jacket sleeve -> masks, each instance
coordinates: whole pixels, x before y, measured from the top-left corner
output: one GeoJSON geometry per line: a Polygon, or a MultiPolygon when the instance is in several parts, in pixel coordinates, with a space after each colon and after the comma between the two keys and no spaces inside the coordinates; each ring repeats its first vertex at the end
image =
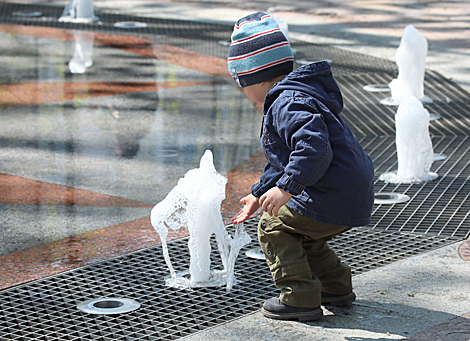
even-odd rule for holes
{"type": "Polygon", "coordinates": [[[276,111],[275,127],[280,137],[284,141],[291,152],[283,174],[276,183],[277,186],[294,195],[300,194],[306,186],[310,186],[316,183],[324,174],[328,168],[333,158],[332,150],[329,139],[329,133],[323,117],[316,108],[316,106],[299,99],[295,99],[281,103],[276,111]]]}
{"type": "Polygon", "coordinates": [[[280,179],[283,174],[283,171],[277,169],[268,163],[265,167],[264,171],[260,178],[260,181],[256,184],[252,186],[251,191],[255,197],[259,198],[266,192],[271,188],[276,186],[276,182],[280,179]]]}

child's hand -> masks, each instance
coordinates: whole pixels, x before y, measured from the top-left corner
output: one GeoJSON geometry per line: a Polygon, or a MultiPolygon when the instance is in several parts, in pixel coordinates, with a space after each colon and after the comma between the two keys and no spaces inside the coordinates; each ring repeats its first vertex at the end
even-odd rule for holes
{"type": "Polygon", "coordinates": [[[237,215],[231,219],[234,224],[238,224],[243,222],[246,220],[253,214],[257,211],[260,206],[259,202],[257,198],[251,194],[250,194],[240,200],[240,203],[245,205],[237,215]]]}
{"type": "Polygon", "coordinates": [[[288,202],[293,195],[278,187],[273,187],[264,194],[260,198],[259,202],[264,211],[271,215],[278,216],[278,212],[280,208],[288,202]]]}

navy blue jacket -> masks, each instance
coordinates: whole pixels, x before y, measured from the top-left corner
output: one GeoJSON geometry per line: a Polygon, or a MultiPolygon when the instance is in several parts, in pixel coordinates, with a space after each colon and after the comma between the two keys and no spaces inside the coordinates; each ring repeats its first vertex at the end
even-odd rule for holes
{"type": "Polygon", "coordinates": [[[272,88],[267,94],[264,103],[264,113],[261,143],[268,162],[259,182],[252,187],[252,194],[258,198],[275,185],[294,195],[286,205],[301,215],[319,222],[332,225],[355,227],[369,224],[374,198],[374,188],[373,181],[374,173],[373,164],[349,128],[339,116],[343,103],[341,92],[333,76],[328,62],[318,62],[298,68],[289,74],[272,88]]]}

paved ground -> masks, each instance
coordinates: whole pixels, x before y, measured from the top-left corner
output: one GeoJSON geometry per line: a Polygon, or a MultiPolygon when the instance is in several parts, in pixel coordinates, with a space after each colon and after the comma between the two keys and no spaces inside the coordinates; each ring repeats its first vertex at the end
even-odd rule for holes
{"type": "MultiPolygon", "coordinates": [[[[176,135],[175,142],[186,146],[188,141],[199,141],[195,149],[220,142],[207,139],[207,129],[224,129],[241,120],[238,111],[251,114],[248,102],[230,88],[223,88],[240,104],[228,114],[229,120],[219,120],[214,128],[201,116],[195,120],[179,114],[173,103],[184,103],[184,110],[197,112],[206,102],[185,103],[184,97],[169,84],[177,78],[179,88],[194,85],[193,80],[203,81],[197,90],[213,92],[215,80],[197,70],[165,69],[163,56],[157,63],[142,59],[142,51],[126,51],[116,48],[130,43],[123,41],[110,43],[109,36],[95,35],[101,46],[95,46],[95,69],[103,73],[89,73],[87,81],[97,87],[85,89],[93,94],[99,93],[103,83],[122,79],[130,85],[137,80],[144,91],[156,90],[152,71],[159,68],[161,80],[167,80],[168,92],[157,89],[163,106],[156,107],[154,97],[128,96],[114,89],[108,102],[102,104],[95,95],[76,98],[81,89],[63,93],[51,87],[38,93],[56,96],[49,103],[62,102],[66,104],[48,104],[44,96],[25,96],[33,102],[19,103],[17,95],[8,109],[3,108],[2,138],[9,143],[2,150],[1,186],[10,189],[1,195],[3,227],[21,225],[44,234],[39,252],[14,253],[16,246],[5,240],[2,261],[1,284],[3,288],[39,277],[52,268],[62,271],[94,261],[99,257],[110,257],[156,243],[156,237],[142,232],[148,227],[148,211],[171,186],[171,182],[161,183],[161,193],[155,193],[154,186],[168,169],[174,169],[171,180],[179,178],[189,166],[198,162],[194,159],[180,158],[177,165],[166,164],[164,169],[154,169],[147,156],[170,149],[160,138],[157,122],[176,135]],[[122,152],[118,139],[122,134],[140,140],[140,153],[134,160],[113,157],[122,152]],[[119,74],[120,64],[109,70],[106,61],[111,50],[113,58],[124,62],[132,57],[136,68],[119,74]],[[133,125],[138,130],[128,131],[130,118],[124,114],[129,107],[136,108],[143,124],[133,125]],[[54,243],[57,231],[64,226],[80,237],[68,239],[66,243],[54,243]],[[196,124],[200,135],[188,135],[190,130],[181,129],[196,124]],[[109,226],[113,232],[105,239],[100,226],[109,226]],[[39,109],[32,114],[24,105],[39,104],[39,109]],[[62,137],[70,135],[75,139],[61,145],[62,137]],[[31,275],[25,269],[31,264],[36,268],[31,275]],[[76,109],[81,120],[75,121],[72,114],[76,109]],[[179,118],[176,124],[163,112],[179,118]],[[79,203],[71,208],[68,199],[79,203]],[[115,112],[122,113],[120,124],[115,112]],[[85,245],[91,250],[87,259],[85,245]],[[152,149],[155,145],[161,147],[160,151],[152,149]]],[[[316,323],[283,322],[268,320],[256,313],[185,338],[189,340],[370,340],[470,340],[470,273],[467,241],[411,258],[356,276],[353,281],[359,299],[350,309],[330,309],[323,321],[316,323]]],[[[248,2],[226,1],[93,1],[96,9],[154,17],[187,19],[231,24],[248,13],[275,7],[274,14],[289,24],[291,39],[330,45],[392,60],[405,25],[412,24],[429,40],[427,67],[436,70],[470,92],[470,4],[466,1],[304,1],[248,2]]],[[[39,64],[39,81],[64,81],[64,67],[53,66],[52,60],[65,66],[74,38],[69,34],[46,30],[35,30],[40,42],[35,52],[8,56],[9,65],[17,67],[15,58],[25,58],[18,68],[24,86],[30,80],[25,66],[39,64]]],[[[225,158],[225,149],[220,149],[218,168],[228,173],[255,151],[257,129],[251,129],[252,141],[241,150],[235,159],[225,158]]],[[[30,43],[25,32],[11,31],[4,24],[2,38],[11,51],[20,51],[30,43]]],[[[210,98],[214,117],[230,103],[226,98],[216,103],[210,98]]],[[[65,5],[68,1],[48,1],[43,4],[65,5]]],[[[25,93],[37,92],[37,88],[20,88],[25,93]]],[[[142,47],[147,42],[135,40],[132,44],[142,47]]],[[[246,132],[249,126],[242,126],[238,130],[246,132]]],[[[236,130],[231,137],[238,143],[236,130]]],[[[24,0],[23,3],[42,3],[24,0]]]]}
{"type": "Polygon", "coordinates": [[[349,308],[331,308],[324,311],[325,316],[322,321],[306,323],[270,320],[263,317],[259,312],[242,318],[236,321],[184,338],[185,341],[216,340],[220,341],[251,340],[321,340],[330,341],[349,340],[353,341],[392,340],[402,340],[412,336],[412,340],[429,341],[433,340],[459,341],[470,340],[470,305],[470,264],[460,259],[457,253],[457,245],[452,245],[423,255],[405,260],[353,277],[354,290],[358,295],[358,300],[349,308]]]}

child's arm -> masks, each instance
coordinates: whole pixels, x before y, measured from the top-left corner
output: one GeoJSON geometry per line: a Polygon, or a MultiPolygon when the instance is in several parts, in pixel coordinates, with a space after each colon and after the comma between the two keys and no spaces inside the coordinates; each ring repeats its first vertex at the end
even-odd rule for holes
{"type": "Polygon", "coordinates": [[[234,224],[238,224],[243,222],[246,220],[253,214],[257,211],[260,206],[258,199],[252,194],[250,194],[240,200],[240,203],[245,205],[236,216],[231,219],[234,224]]]}
{"type": "Polygon", "coordinates": [[[264,194],[260,198],[259,202],[264,211],[271,215],[278,216],[278,212],[280,208],[288,202],[293,195],[289,193],[283,189],[278,187],[273,187],[264,194]]]}

